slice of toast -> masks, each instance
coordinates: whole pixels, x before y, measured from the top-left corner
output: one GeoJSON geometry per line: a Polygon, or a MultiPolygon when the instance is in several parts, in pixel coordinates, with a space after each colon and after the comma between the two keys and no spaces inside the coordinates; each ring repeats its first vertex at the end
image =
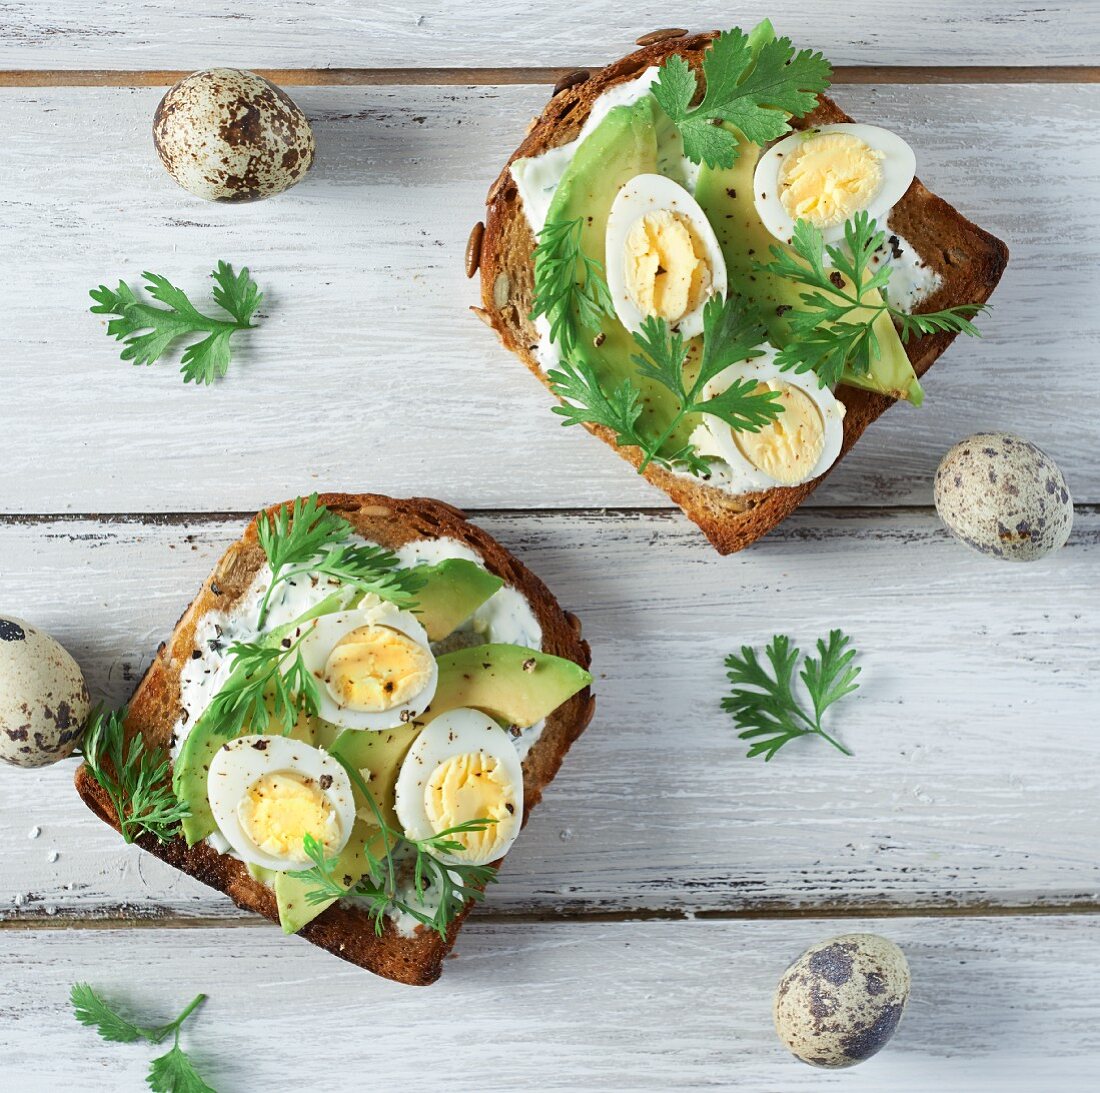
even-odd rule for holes
{"type": "MultiPolygon", "coordinates": [[[[497,333],[505,347],[513,351],[544,384],[549,383],[532,352],[539,338],[529,317],[534,299],[532,252],[536,244],[509,168],[516,158],[533,156],[575,139],[598,96],[615,85],[631,79],[675,53],[698,69],[714,32],[658,42],[642,48],[553,96],[489,191],[480,257],[482,316],[497,333]]],[[[986,302],[1000,279],[1009,255],[1005,244],[975,225],[922,185],[918,178],[894,208],[888,226],[903,236],[942,279],[942,285],[918,307],[919,311],[935,311],[955,305],[986,302]]],[[[749,545],[784,519],[818,486],[828,472],[801,485],[736,496],[691,477],[675,474],[651,464],[644,477],[670,497],[704,532],[720,554],[732,553],[749,545]]],[[[846,409],[841,460],[867,427],[895,400],[847,386],[841,397],[846,409]]],[[[911,340],[906,350],[918,376],[923,375],[954,338],[955,334],[934,334],[911,340]]],[[[823,95],[813,113],[793,123],[801,128],[853,120],[823,95]]],[[[603,426],[587,426],[590,431],[615,448],[614,433],[603,426]]],[[[641,456],[636,448],[618,448],[619,454],[637,468],[641,456]]]]}
{"type": "MultiPolygon", "coordinates": [[[[415,539],[453,538],[477,551],[487,568],[525,596],[541,626],[543,650],[588,668],[591,656],[577,617],[562,609],[544,584],[491,536],[468,522],[460,511],[440,501],[422,498],[395,500],[381,495],[322,494],[320,502],[349,521],[358,534],[391,550],[415,539]]],[[[126,725],[128,734],[141,734],[150,746],[167,749],[180,712],[180,672],[193,650],[196,625],[208,611],[225,611],[244,595],[266,558],[257,538],[257,523],[254,519],[239,540],[230,546],[157,654],[130,701],[126,725]]],[[[342,958],[392,980],[419,986],[436,981],[468,910],[451,926],[446,940],[423,926],[411,937],[399,935],[388,919],[381,937],[364,910],[336,903],[299,931],[302,937],[342,958]]],[[[242,861],[219,853],[204,842],[189,848],[181,837],[163,845],[147,835],[137,840],[143,849],[230,896],[237,905],[279,921],[274,892],[249,875],[242,861]]],[[[595,704],[589,689],[583,690],[552,713],[524,761],[524,821],[556,773],[568,749],[590,722],[595,704]]],[[[85,802],[101,819],[117,828],[117,817],[105,792],[82,764],[76,774],[76,788],[85,802]]]]}

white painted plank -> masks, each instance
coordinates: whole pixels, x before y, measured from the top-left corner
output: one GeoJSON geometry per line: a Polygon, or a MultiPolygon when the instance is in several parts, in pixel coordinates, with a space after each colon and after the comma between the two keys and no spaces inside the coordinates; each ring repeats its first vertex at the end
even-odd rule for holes
{"type": "MultiPolygon", "coordinates": [[[[320,486],[441,493],[458,504],[492,506],[658,505],[668,503],[598,441],[560,426],[545,393],[464,309],[477,297],[460,270],[468,226],[481,215],[485,188],[545,95],[543,88],[334,88],[302,90],[299,97],[317,125],[321,162],[309,182],[275,200],[244,207],[211,207],[178,189],[158,165],[148,133],[157,90],[42,89],[0,91],[7,140],[0,166],[0,205],[12,268],[4,301],[5,508],[10,511],[240,510],[320,486]],[[215,391],[183,386],[174,362],[139,371],[122,363],[100,320],[87,313],[89,287],[152,267],[200,294],[216,258],[249,263],[267,294],[263,325],[244,341],[230,379],[215,391]]],[[[1082,410],[1095,401],[1095,344],[1099,341],[1100,223],[1082,197],[1100,174],[1100,90],[1095,87],[924,87],[844,88],[840,98],[854,114],[897,128],[916,145],[926,180],[1010,243],[1014,256],[980,341],[956,346],[930,375],[926,408],[891,410],[815,498],[817,503],[928,503],[934,467],[951,442],[981,427],[1009,428],[1034,438],[1061,460],[1078,501],[1100,501],[1100,415],[1082,410]]]]}
{"type": "MultiPolygon", "coordinates": [[[[1082,512],[1071,543],[1058,557],[1030,567],[996,563],[965,551],[924,514],[834,514],[803,511],[751,552],[720,560],[678,516],[497,515],[479,521],[528,563],[584,622],[598,677],[598,712],[512,854],[490,901],[490,911],[721,910],[772,907],[1064,904],[1100,900],[1100,834],[1094,821],[1099,740],[1094,721],[1100,673],[1100,632],[1091,606],[1100,590],[1100,515],[1082,512]],[[840,625],[863,653],[863,689],[838,712],[838,735],[857,753],[850,760],[813,741],[793,743],[770,764],[748,760],[718,702],[725,688],[722,658],[741,643],[762,644],[778,630],[808,642],[840,625]]],[[[239,524],[214,522],[185,527],[78,521],[0,526],[0,609],[20,613],[57,634],[85,666],[93,691],[120,703],[239,524]]],[[[233,915],[229,902],[122,842],[77,801],[67,764],[40,773],[0,768],[0,828],[11,834],[0,862],[0,915],[106,914],[233,915]]]]}
{"type": "Polygon", "coordinates": [[[836,64],[1094,64],[1100,43],[1100,18],[1089,0],[1065,0],[1007,8],[996,0],[931,0],[919,6],[893,0],[869,8],[831,0],[772,0],[739,4],[735,9],[714,0],[680,9],[649,0],[626,7],[601,0],[562,5],[513,0],[497,3],[445,0],[417,5],[395,2],[365,5],[352,0],[284,0],[275,6],[258,0],[239,0],[230,7],[208,0],[181,5],[165,0],[143,3],[141,19],[134,19],[132,3],[88,0],[8,0],[0,17],[0,66],[11,68],[197,68],[216,62],[255,67],[390,67],[603,64],[630,50],[639,34],[677,22],[699,32],[739,21],[746,28],[765,16],[801,44],[820,49],[836,64]]]}
{"type": "Polygon", "coordinates": [[[7,932],[0,952],[5,998],[0,1044],[8,1087],[27,1093],[68,1088],[111,1091],[140,1088],[154,1047],[105,1043],[73,1020],[67,999],[70,982],[82,978],[142,1016],[165,1020],[200,990],[210,999],[186,1029],[183,1044],[218,1090],[349,1088],[348,1075],[363,1074],[376,1089],[657,1090],[715,1088],[794,1091],[831,1089],[960,1093],[991,1089],[1014,1093],[1092,1091],[1100,1074],[1100,1004],[1092,975],[1100,924],[1096,917],[1000,918],[695,922],[470,924],[440,982],[427,990],[400,987],[375,978],[297,940],[278,938],[272,928],[7,932]],[[833,1073],[803,1066],[785,1051],[771,1028],[771,995],[787,963],[809,944],[852,929],[884,933],[906,950],[913,978],[911,1002],[894,1039],[878,1056],[851,1070],[833,1073]]]}

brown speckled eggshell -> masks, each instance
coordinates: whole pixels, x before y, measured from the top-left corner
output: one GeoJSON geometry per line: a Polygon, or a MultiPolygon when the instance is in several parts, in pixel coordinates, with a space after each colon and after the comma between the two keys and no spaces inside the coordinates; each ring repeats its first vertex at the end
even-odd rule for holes
{"type": "Polygon", "coordinates": [[[948,530],[969,547],[986,555],[1009,561],[1034,561],[1061,547],[1068,539],[1073,523],[1073,503],[1062,472],[1050,457],[1037,446],[1020,437],[1004,433],[978,433],[955,445],[945,456],[936,473],[934,489],[936,509],[948,530]]]}
{"type": "Polygon", "coordinates": [[[314,162],[315,145],[312,130],[303,112],[283,90],[256,74],[243,70],[220,68],[195,72],[169,89],[158,106],[153,121],[153,138],[159,157],[174,180],[191,193],[208,200],[227,202],[253,201],[277,194],[298,183],[314,162]]]}
{"type": "Polygon", "coordinates": [[[80,669],[69,653],[50,636],[17,618],[0,616],[0,759],[12,765],[26,767],[44,766],[67,757],[74,750],[90,708],[89,695],[80,669]]]}
{"type": "Polygon", "coordinates": [[[893,1036],[909,999],[910,975],[905,955],[888,939],[872,934],[849,934],[833,938],[805,951],[784,973],[775,993],[773,1013],[776,1030],[783,1043],[802,1061],[819,1067],[838,1068],[853,1066],[878,1052],[893,1036]]]}

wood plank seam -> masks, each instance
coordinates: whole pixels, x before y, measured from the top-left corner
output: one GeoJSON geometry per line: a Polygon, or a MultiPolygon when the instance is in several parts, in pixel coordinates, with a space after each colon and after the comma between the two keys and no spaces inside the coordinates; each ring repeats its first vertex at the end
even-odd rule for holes
{"type": "MultiPolygon", "coordinates": [[[[552,85],[578,67],[573,65],[546,67],[425,68],[421,69],[394,68],[256,69],[260,74],[282,86],[391,86],[552,85]]],[[[1014,66],[837,66],[834,70],[834,84],[1047,84],[1100,82],[1100,66],[1070,65],[1014,66]]],[[[78,86],[125,87],[169,86],[188,74],[187,70],[29,69],[0,70],[0,87],[78,86]]]]}

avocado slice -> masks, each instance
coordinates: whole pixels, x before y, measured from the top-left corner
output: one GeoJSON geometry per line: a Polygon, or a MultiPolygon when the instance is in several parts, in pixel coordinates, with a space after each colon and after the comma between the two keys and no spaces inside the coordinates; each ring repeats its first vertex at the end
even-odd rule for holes
{"type": "MultiPolygon", "coordinates": [[[[406,752],[420,730],[420,725],[411,724],[384,731],[343,730],[327,750],[357,771],[369,770],[367,784],[386,824],[394,829],[399,827],[393,808],[395,780],[406,752]]],[[[367,848],[375,858],[381,858],[385,850],[383,835],[376,822],[361,815],[357,820],[350,839],[337,859],[333,874],[344,883],[346,891],[355,886],[368,870],[367,848]]],[[[336,900],[311,905],[305,897],[310,885],[285,873],[277,873],[274,884],[282,929],[287,933],[296,933],[336,900]]],[[[360,790],[353,782],[353,791],[357,809],[370,813],[369,807],[360,790]]]]}
{"type": "MultiPolygon", "coordinates": [[[[547,215],[547,222],[582,219],[580,245],[583,253],[606,269],[605,237],[610,209],[621,187],[639,174],[657,172],[659,159],[659,136],[666,141],[676,132],[648,94],[632,105],[613,108],[578,148],[555,190],[547,215]],[[658,116],[666,122],[659,133],[657,122],[658,116]]],[[[588,363],[606,391],[618,387],[625,378],[641,392],[641,423],[660,433],[680,409],[673,394],[661,384],[639,375],[632,358],[639,351],[634,339],[614,315],[602,316],[598,332],[579,325],[581,334],[574,356],[588,363]],[[602,334],[599,348],[593,343],[602,334]]],[[[698,420],[683,423],[667,443],[668,451],[683,447],[698,420]]]]}
{"type": "MultiPolygon", "coordinates": [[[[741,154],[731,169],[701,166],[694,195],[714,228],[725,259],[729,288],[758,304],[771,341],[781,348],[791,341],[791,329],[784,312],[802,306],[801,294],[810,290],[787,279],[755,270],[754,262],[768,262],[771,246],[782,246],[761,223],[754,204],[753,178],[759,151],[731,125],[723,124],[738,136],[741,154]]],[[[844,374],[843,382],[920,405],[924,394],[892,321],[885,312],[876,318],[873,325],[881,351],[867,375],[844,374]]],[[[858,320],[861,311],[854,311],[851,317],[858,320]]],[[[878,292],[867,298],[880,299],[878,292]]],[[[862,309],[865,318],[870,312],[862,309]]]]}
{"type": "Polygon", "coordinates": [[[416,572],[426,581],[416,594],[418,605],[415,611],[431,642],[441,641],[469,619],[478,608],[503,586],[503,580],[490,573],[483,567],[467,559],[451,558],[431,566],[419,567],[416,572]]]}
{"type": "Polygon", "coordinates": [[[524,728],[540,721],[592,681],[590,673],[571,661],[515,645],[488,644],[455,651],[438,658],[439,675],[436,693],[431,704],[419,720],[423,724],[452,709],[470,707],[482,710],[503,724],[524,728]]]}

